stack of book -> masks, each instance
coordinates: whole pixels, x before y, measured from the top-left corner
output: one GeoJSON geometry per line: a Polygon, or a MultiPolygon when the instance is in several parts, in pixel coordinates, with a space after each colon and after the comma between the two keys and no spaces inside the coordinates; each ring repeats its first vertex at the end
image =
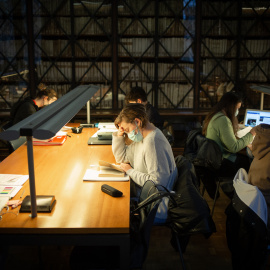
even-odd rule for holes
{"type": "Polygon", "coordinates": [[[33,145],[43,146],[50,145],[61,145],[66,141],[67,137],[66,132],[58,132],[55,136],[49,139],[42,140],[34,138],[33,139],[33,145]]]}

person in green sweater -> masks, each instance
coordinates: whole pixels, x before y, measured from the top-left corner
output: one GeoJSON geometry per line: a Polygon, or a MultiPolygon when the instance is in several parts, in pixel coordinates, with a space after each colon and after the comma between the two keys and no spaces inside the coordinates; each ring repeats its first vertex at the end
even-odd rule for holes
{"type": "Polygon", "coordinates": [[[237,172],[239,168],[244,168],[248,172],[250,165],[249,158],[245,155],[238,153],[241,150],[250,144],[256,134],[256,132],[254,128],[250,130],[251,131],[241,138],[237,138],[236,134],[238,130],[238,121],[237,116],[240,108],[242,104],[242,101],[240,97],[235,91],[225,93],[217,104],[213,108],[206,118],[204,122],[202,133],[208,138],[214,140],[219,146],[223,154],[223,160],[220,171],[223,176],[234,176],[237,172]]]}

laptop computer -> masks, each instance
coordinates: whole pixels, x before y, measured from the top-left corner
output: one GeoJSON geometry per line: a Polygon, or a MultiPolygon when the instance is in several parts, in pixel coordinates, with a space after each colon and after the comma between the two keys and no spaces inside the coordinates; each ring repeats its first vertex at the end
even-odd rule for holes
{"type": "Polygon", "coordinates": [[[112,140],[99,140],[99,138],[97,137],[90,137],[88,140],[88,145],[110,145],[112,144],[112,140]]]}
{"type": "Polygon", "coordinates": [[[250,109],[246,109],[244,121],[244,126],[248,127],[248,126],[252,127],[256,126],[260,124],[269,124],[270,126],[270,111],[268,110],[262,110],[250,109]]]}

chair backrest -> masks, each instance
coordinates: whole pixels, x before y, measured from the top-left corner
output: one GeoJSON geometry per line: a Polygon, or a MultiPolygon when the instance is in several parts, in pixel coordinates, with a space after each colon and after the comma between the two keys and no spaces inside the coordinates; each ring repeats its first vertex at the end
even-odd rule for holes
{"type": "Polygon", "coordinates": [[[222,156],[222,152],[220,148],[216,142],[203,136],[201,132],[201,128],[196,130],[193,130],[189,132],[186,142],[184,150],[184,156],[194,164],[194,166],[204,167],[214,171],[219,169],[221,165],[223,157],[222,156]]]}
{"type": "Polygon", "coordinates": [[[233,259],[233,269],[265,269],[262,267],[267,257],[268,234],[267,225],[267,206],[263,195],[257,187],[247,183],[247,174],[244,169],[239,169],[239,170],[234,179],[234,185],[235,191],[231,202],[225,212],[227,216],[226,225],[226,234],[228,246],[232,254],[233,259]]]}
{"type": "Polygon", "coordinates": [[[142,188],[142,190],[139,199],[137,210],[133,210],[131,213],[131,228],[130,232],[131,246],[131,269],[136,268],[141,268],[146,258],[148,250],[150,237],[150,232],[153,225],[156,213],[159,205],[162,199],[162,195],[159,196],[160,193],[154,182],[150,180],[147,180],[142,188]]]}
{"type": "Polygon", "coordinates": [[[154,182],[150,180],[149,180],[144,183],[146,184],[144,184],[139,197],[139,202],[141,202],[148,198],[151,195],[158,191],[158,190],[154,182]]]}
{"type": "MultiPolygon", "coordinates": [[[[234,207],[243,217],[246,211],[250,211],[250,208],[256,215],[257,220],[257,215],[261,219],[266,227],[268,222],[268,217],[267,204],[264,196],[262,192],[258,188],[258,187],[253,185],[249,183],[248,175],[244,168],[240,168],[234,178],[233,182],[233,186],[236,192],[234,194],[233,200],[239,203],[234,203],[234,207]],[[242,204],[246,207],[240,206],[237,204],[242,204]],[[237,201],[241,200],[241,202],[237,201]]],[[[249,219],[251,214],[248,214],[249,219]]]]}
{"type": "Polygon", "coordinates": [[[175,184],[174,189],[175,193],[178,195],[175,199],[178,205],[173,204],[171,201],[169,202],[168,215],[170,223],[172,228],[176,233],[180,235],[184,235],[198,233],[202,233],[209,237],[216,230],[215,225],[210,214],[210,210],[207,203],[202,196],[199,191],[199,183],[192,163],[183,156],[177,156],[175,159],[178,171],[178,177],[175,184]]]}
{"type": "Polygon", "coordinates": [[[138,207],[141,207],[142,210],[140,210],[141,218],[143,218],[142,224],[140,225],[141,229],[143,227],[147,228],[145,231],[146,235],[148,230],[152,227],[157,210],[160,202],[161,202],[162,198],[160,198],[159,194],[160,194],[158,189],[154,182],[150,180],[146,181],[142,188],[140,196],[139,195],[138,207]]]}
{"type": "Polygon", "coordinates": [[[223,157],[222,152],[220,148],[216,142],[203,136],[200,129],[196,129],[189,132],[186,142],[184,152],[184,156],[193,163],[195,168],[197,177],[203,182],[204,186],[208,193],[210,197],[214,199],[215,197],[217,185],[216,184],[216,180],[219,174],[219,169],[220,169],[223,157]]]}

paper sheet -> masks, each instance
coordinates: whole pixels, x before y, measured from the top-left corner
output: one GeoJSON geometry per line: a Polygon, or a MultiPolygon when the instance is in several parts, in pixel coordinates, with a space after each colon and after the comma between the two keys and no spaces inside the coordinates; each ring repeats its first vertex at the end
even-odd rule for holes
{"type": "Polygon", "coordinates": [[[98,128],[101,129],[115,129],[117,130],[115,126],[114,122],[102,122],[98,123],[98,128]]]}
{"type": "Polygon", "coordinates": [[[0,185],[3,186],[15,186],[22,185],[26,182],[29,177],[28,175],[10,174],[0,174],[0,185]]]}
{"type": "Polygon", "coordinates": [[[0,210],[1,212],[3,208],[7,203],[9,199],[9,196],[1,196],[0,199],[0,210]]]}
{"type": "Polygon", "coordinates": [[[253,128],[249,126],[245,128],[240,130],[237,132],[237,136],[238,138],[242,138],[244,136],[249,132],[251,132],[249,131],[253,128]]]}
{"type": "Polygon", "coordinates": [[[73,128],[68,126],[63,126],[61,129],[61,131],[71,130],[73,128]]]}
{"type": "Polygon", "coordinates": [[[22,187],[23,186],[0,186],[0,197],[5,196],[3,197],[8,196],[9,198],[13,198],[19,191],[22,187]]]}
{"type": "Polygon", "coordinates": [[[27,175],[9,174],[0,174],[0,197],[8,196],[9,198],[13,198],[19,191],[22,187],[23,184],[28,180],[29,176],[27,175]]]}

